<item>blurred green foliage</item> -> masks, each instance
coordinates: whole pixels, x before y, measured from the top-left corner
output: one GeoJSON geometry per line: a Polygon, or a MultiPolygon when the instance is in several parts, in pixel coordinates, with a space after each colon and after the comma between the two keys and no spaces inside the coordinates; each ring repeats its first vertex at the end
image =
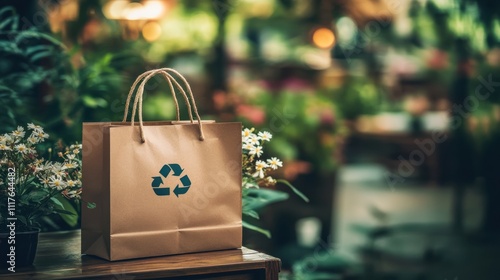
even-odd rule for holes
{"type": "Polygon", "coordinates": [[[386,93],[382,87],[378,86],[367,78],[351,76],[346,78],[346,80],[340,88],[332,90],[328,93],[346,119],[353,120],[362,115],[368,115],[375,114],[387,108],[382,107],[387,102],[386,97],[386,93]]]}
{"type": "Polygon", "coordinates": [[[338,154],[347,132],[341,113],[332,99],[320,93],[294,92],[285,91],[274,94],[264,91],[252,97],[247,103],[263,109],[265,113],[265,121],[257,126],[242,116],[242,121],[249,126],[255,126],[260,130],[270,131],[273,135],[273,139],[268,146],[270,154],[275,155],[286,161],[303,160],[311,163],[314,172],[325,173],[332,171],[338,166],[340,160],[338,154]]]}

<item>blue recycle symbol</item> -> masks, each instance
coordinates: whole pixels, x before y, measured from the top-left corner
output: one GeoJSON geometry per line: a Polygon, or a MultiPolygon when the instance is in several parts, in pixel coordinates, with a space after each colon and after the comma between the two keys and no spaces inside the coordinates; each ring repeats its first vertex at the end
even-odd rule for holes
{"type": "Polygon", "coordinates": [[[159,172],[162,176],[154,176],[151,185],[156,195],[161,196],[166,196],[170,195],[170,189],[168,186],[164,187],[159,187],[163,184],[162,175],[165,179],[172,173],[173,176],[180,177],[180,182],[182,185],[180,187],[178,183],[172,192],[178,197],[181,195],[186,194],[189,189],[191,185],[191,182],[187,174],[181,177],[184,170],[179,164],[173,163],[171,164],[166,164],[161,168],[159,172]]]}

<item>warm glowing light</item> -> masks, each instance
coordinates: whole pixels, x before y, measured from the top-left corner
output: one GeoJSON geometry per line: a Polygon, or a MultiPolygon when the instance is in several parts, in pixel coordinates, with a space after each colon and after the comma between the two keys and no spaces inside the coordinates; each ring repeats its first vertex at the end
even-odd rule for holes
{"type": "Polygon", "coordinates": [[[162,30],[160,24],[156,22],[149,22],[145,24],[142,29],[142,34],[145,40],[149,42],[152,42],[156,40],[161,36],[162,30]]]}
{"type": "Polygon", "coordinates": [[[144,18],[153,19],[160,18],[164,13],[166,9],[165,3],[161,1],[145,1],[143,4],[143,8],[142,13],[144,18]]]}
{"type": "Polygon", "coordinates": [[[105,16],[110,19],[142,20],[157,19],[164,15],[167,9],[167,4],[163,1],[155,0],[151,0],[140,2],[132,2],[124,0],[114,0],[106,3],[103,9],[105,16]]]}
{"type": "Polygon", "coordinates": [[[129,2],[127,1],[121,0],[118,0],[114,1],[110,1],[105,4],[103,8],[103,12],[106,17],[110,19],[120,19],[122,16],[123,11],[125,10],[129,2]]]}
{"type": "Polygon", "coordinates": [[[332,48],[335,42],[335,37],[332,30],[329,29],[324,27],[323,27],[316,29],[313,33],[312,40],[314,44],[315,45],[320,48],[332,48]]]}

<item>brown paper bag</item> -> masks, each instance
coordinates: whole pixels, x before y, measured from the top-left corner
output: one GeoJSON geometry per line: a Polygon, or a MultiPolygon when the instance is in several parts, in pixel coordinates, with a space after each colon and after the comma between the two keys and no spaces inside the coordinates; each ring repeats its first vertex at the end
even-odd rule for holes
{"type": "Polygon", "coordinates": [[[109,260],[117,260],[222,249],[238,248],[242,245],[241,201],[241,123],[229,123],[201,122],[193,96],[185,79],[172,69],[164,68],[146,72],[137,78],[129,94],[126,107],[127,113],[135,87],[139,84],[133,103],[132,122],[126,122],[126,112],[122,123],[83,123],[83,200],[93,202],[97,205],[93,210],[82,206],[82,253],[93,255],[109,260]],[[177,107],[177,119],[179,119],[179,109],[173,88],[174,84],[180,91],[187,103],[191,122],[142,122],[142,97],[145,83],[155,74],[160,74],[166,78],[172,91],[177,107]],[[174,79],[173,74],[185,83],[189,98],[180,84],[174,79]],[[136,110],[140,119],[138,125],[134,121],[136,110]],[[197,121],[193,121],[191,109],[194,111],[197,121]]]}

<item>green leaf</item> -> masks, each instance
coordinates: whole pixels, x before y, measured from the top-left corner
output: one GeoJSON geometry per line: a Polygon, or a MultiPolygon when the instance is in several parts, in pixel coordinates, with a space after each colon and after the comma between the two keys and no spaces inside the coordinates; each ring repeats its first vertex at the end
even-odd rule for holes
{"type": "Polygon", "coordinates": [[[6,7],[0,10],[0,18],[3,18],[4,14],[6,14],[10,12],[11,15],[6,17],[1,23],[0,21],[0,30],[4,29],[9,25],[7,24],[11,23],[11,30],[16,30],[18,27],[19,17],[15,14],[15,10],[14,8],[9,6],[10,7],[6,7]]]}
{"type": "Polygon", "coordinates": [[[252,210],[248,210],[241,212],[245,215],[252,217],[256,219],[260,219],[259,215],[256,211],[252,210]]]}
{"type": "Polygon", "coordinates": [[[50,35],[41,32],[30,30],[24,30],[26,31],[19,32],[19,33],[15,40],[15,43],[18,44],[24,40],[27,39],[31,38],[40,39],[44,39],[55,45],[65,49],[65,48],[64,44],[55,38],[50,35]]]}
{"type": "Polygon", "coordinates": [[[285,200],[289,197],[287,193],[281,191],[261,188],[257,189],[246,189],[245,194],[242,199],[243,207],[243,211],[247,212],[251,210],[257,210],[261,208],[270,204],[285,200]]]}
{"type": "Polygon", "coordinates": [[[257,226],[251,224],[245,221],[242,221],[242,226],[250,230],[252,230],[260,233],[264,235],[268,238],[271,238],[271,233],[267,230],[261,228],[257,226]]]}
{"type": "Polygon", "coordinates": [[[19,215],[17,216],[16,216],[19,221],[20,219],[21,223],[22,223],[26,225],[28,225],[27,218],[25,216],[19,215]]]}
{"type": "Polygon", "coordinates": [[[96,208],[96,203],[91,202],[87,202],[87,207],[88,209],[92,209],[96,208]]]}
{"type": "Polygon", "coordinates": [[[309,202],[309,199],[301,192],[291,184],[287,181],[282,179],[278,179],[277,182],[280,183],[281,183],[287,186],[297,195],[306,202],[309,202]]]}
{"type": "Polygon", "coordinates": [[[33,190],[35,191],[31,191],[27,196],[29,201],[39,202],[40,201],[46,197],[48,196],[47,192],[39,190],[33,190]]]}
{"type": "Polygon", "coordinates": [[[107,106],[107,102],[105,99],[101,98],[95,98],[91,96],[87,95],[84,95],[82,98],[83,103],[88,107],[92,108],[96,108],[99,107],[103,108],[107,106]]]}
{"type": "Polygon", "coordinates": [[[60,195],[58,195],[60,199],[59,198],[59,203],[60,201],[62,208],[57,208],[61,206],[56,206],[55,212],[59,213],[61,218],[71,227],[73,227],[77,226],[78,222],[78,215],[79,217],[77,210],[69,201],[60,195]]]}
{"type": "Polygon", "coordinates": [[[32,62],[36,62],[38,60],[48,57],[53,56],[54,52],[51,50],[49,51],[47,51],[39,52],[30,57],[30,61],[32,62]]]}
{"type": "Polygon", "coordinates": [[[50,198],[52,202],[56,204],[56,205],[60,207],[60,209],[65,209],[62,203],[55,197],[52,197],[50,198]]]}
{"type": "Polygon", "coordinates": [[[67,215],[72,216],[77,215],[76,213],[69,211],[61,209],[56,208],[55,210],[54,208],[54,212],[61,214],[60,216],[64,219],[63,217],[67,215]]]}

